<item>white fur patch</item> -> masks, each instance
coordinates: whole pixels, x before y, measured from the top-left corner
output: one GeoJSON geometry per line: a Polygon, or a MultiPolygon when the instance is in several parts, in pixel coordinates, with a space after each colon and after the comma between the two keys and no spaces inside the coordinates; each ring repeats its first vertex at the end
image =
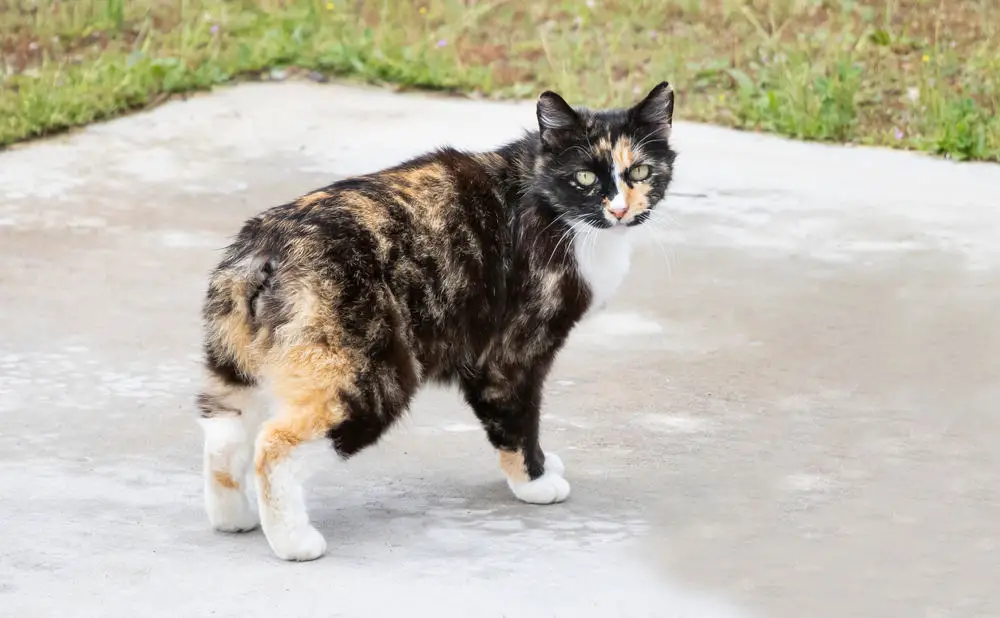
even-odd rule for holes
{"type": "MultiPolygon", "coordinates": [[[[624,171],[615,162],[612,167],[616,188],[616,194],[608,206],[602,213],[605,220],[612,225],[616,225],[620,222],[611,212],[624,212],[628,210],[628,205],[625,199],[626,191],[626,187],[623,178],[624,171]]],[[[632,216],[628,216],[626,221],[632,218],[632,216]]]]}
{"type": "Polygon", "coordinates": [[[554,453],[546,452],[544,464],[546,472],[552,472],[560,476],[564,476],[565,470],[564,464],[559,456],[554,453]]]}
{"type": "Polygon", "coordinates": [[[588,314],[601,310],[614,296],[629,270],[631,254],[631,233],[624,227],[603,230],[594,228],[574,231],[573,248],[579,272],[591,291],[592,299],[588,314]]]}
{"type": "Polygon", "coordinates": [[[313,560],[325,554],[327,544],[322,534],[311,525],[306,507],[303,485],[313,470],[315,450],[329,451],[329,441],[317,440],[299,446],[281,460],[275,463],[267,473],[268,491],[263,491],[261,477],[256,477],[258,500],[262,528],[269,544],[276,555],[283,560],[304,561],[313,560]]]}
{"type": "Polygon", "coordinates": [[[604,213],[604,218],[613,225],[618,224],[618,219],[611,215],[613,213],[622,213],[628,210],[628,206],[625,199],[625,194],[621,186],[621,182],[617,181],[618,186],[616,195],[611,201],[604,213]]]}
{"type": "Polygon", "coordinates": [[[551,504],[561,502],[567,499],[570,493],[570,485],[563,477],[565,469],[561,459],[553,453],[545,453],[545,473],[540,477],[531,481],[513,481],[508,477],[507,482],[511,490],[519,500],[533,504],[551,504]]]}
{"type": "Polygon", "coordinates": [[[204,455],[203,459],[204,493],[206,513],[213,528],[227,532],[240,532],[254,529],[258,524],[258,514],[247,499],[247,478],[252,452],[245,419],[240,416],[220,416],[200,419],[204,435],[204,455]]]}

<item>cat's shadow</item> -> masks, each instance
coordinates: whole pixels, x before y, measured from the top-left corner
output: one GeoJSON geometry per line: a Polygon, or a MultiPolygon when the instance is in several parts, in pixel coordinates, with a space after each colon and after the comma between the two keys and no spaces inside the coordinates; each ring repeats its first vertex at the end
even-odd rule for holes
{"type": "MultiPolygon", "coordinates": [[[[376,492],[354,486],[337,494],[334,487],[316,487],[309,495],[310,512],[313,523],[321,533],[341,544],[360,549],[376,546],[403,546],[448,554],[450,550],[466,550],[479,544],[485,547],[505,542],[560,545],[568,542],[577,547],[625,539],[639,532],[645,526],[616,509],[609,511],[584,498],[551,505],[537,505],[522,503],[513,496],[503,480],[482,482],[458,483],[453,481],[439,483],[423,481],[407,486],[401,482],[376,492]]],[[[587,496],[588,482],[577,483],[583,496],[587,496]]]]}

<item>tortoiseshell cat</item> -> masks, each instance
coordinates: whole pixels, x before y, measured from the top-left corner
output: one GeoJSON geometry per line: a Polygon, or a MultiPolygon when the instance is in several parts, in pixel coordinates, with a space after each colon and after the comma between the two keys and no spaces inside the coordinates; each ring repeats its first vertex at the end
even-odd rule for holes
{"type": "Polygon", "coordinates": [[[513,494],[522,501],[541,504],[565,501],[570,491],[560,459],[539,445],[539,420],[543,381],[572,328],[591,309],[605,304],[629,270],[631,229],[644,223],[667,192],[676,155],[669,145],[674,96],[664,81],[632,108],[595,111],[571,107],[559,95],[545,91],[537,101],[538,130],[492,152],[470,153],[445,148],[375,173],[340,181],[248,220],[212,275],[203,309],[207,379],[198,400],[205,439],[204,466],[207,514],[216,530],[245,531],[260,523],[274,554],[286,560],[312,560],[326,552],[326,540],[309,522],[302,489],[301,448],[327,439],[343,459],[374,443],[403,414],[416,390],[427,381],[457,384],[485,429],[513,494]],[[251,394],[268,394],[272,406],[264,418],[251,414],[251,394]],[[259,509],[250,507],[245,490],[252,460],[259,509]]]}

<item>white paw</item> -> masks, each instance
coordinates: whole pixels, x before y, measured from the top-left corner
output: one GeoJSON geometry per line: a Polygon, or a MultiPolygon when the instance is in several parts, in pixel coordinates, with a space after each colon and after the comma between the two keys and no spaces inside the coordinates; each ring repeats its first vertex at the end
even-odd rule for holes
{"type": "Polygon", "coordinates": [[[209,508],[208,513],[209,521],[214,529],[223,532],[230,532],[234,533],[254,530],[259,524],[259,518],[256,512],[248,506],[245,499],[243,501],[244,507],[237,509],[228,509],[222,510],[209,508]]]}
{"type": "Polygon", "coordinates": [[[326,540],[320,532],[310,525],[289,530],[280,528],[276,529],[265,530],[265,535],[274,553],[283,560],[296,561],[309,561],[319,558],[326,552],[327,546],[326,540]]]}
{"type": "Polygon", "coordinates": [[[243,491],[211,486],[206,489],[206,512],[211,525],[216,530],[224,532],[246,532],[254,529],[260,524],[257,510],[251,507],[243,491]]]}
{"type": "Polygon", "coordinates": [[[545,452],[544,469],[546,473],[550,472],[562,477],[564,476],[565,470],[564,464],[559,456],[554,453],[545,452]]]}
{"type": "Polygon", "coordinates": [[[544,474],[535,480],[518,482],[508,479],[508,484],[514,494],[519,500],[533,504],[549,504],[561,502],[567,499],[570,493],[570,485],[563,477],[565,470],[563,463],[556,454],[545,452],[544,474]]]}
{"type": "Polygon", "coordinates": [[[515,496],[522,501],[533,504],[551,504],[564,501],[569,496],[570,486],[566,480],[560,476],[551,472],[546,472],[543,476],[531,481],[518,483],[508,480],[508,484],[515,496]]]}

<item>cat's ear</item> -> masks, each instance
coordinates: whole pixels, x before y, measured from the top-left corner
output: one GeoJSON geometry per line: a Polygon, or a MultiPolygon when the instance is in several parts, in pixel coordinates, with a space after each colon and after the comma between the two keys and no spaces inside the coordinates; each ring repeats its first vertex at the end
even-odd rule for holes
{"type": "Polygon", "coordinates": [[[665,81],[653,88],[645,98],[630,110],[630,114],[633,120],[641,124],[660,125],[669,137],[672,125],[674,104],[674,94],[673,89],[669,83],[665,81]]]}
{"type": "Polygon", "coordinates": [[[540,136],[544,144],[551,145],[556,141],[559,134],[566,131],[571,131],[580,128],[580,117],[561,96],[551,91],[546,91],[541,94],[538,99],[536,111],[539,126],[540,136]]]}

